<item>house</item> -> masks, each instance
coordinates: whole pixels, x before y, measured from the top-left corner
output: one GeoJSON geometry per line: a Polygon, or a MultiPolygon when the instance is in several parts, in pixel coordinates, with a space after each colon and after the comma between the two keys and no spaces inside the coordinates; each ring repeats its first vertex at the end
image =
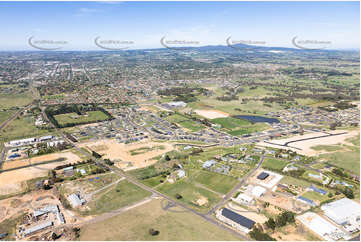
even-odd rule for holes
{"type": "Polygon", "coordinates": [[[328,192],[322,189],[316,187],[312,185],[309,187],[308,186],[308,190],[316,192],[322,195],[326,195],[328,192]]]}
{"type": "Polygon", "coordinates": [[[240,193],[236,198],[232,198],[233,201],[240,204],[246,205],[250,205],[254,202],[254,198],[244,193],[240,193]]]}
{"type": "Polygon", "coordinates": [[[221,209],[223,210],[218,210],[216,215],[217,219],[224,222],[229,225],[243,232],[247,233],[251,230],[255,223],[254,221],[247,218],[237,213],[236,213],[229,209],[225,208],[221,209]]]}
{"type": "Polygon", "coordinates": [[[63,174],[66,176],[73,176],[74,174],[74,167],[72,166],[68,167],[67,167],[63,169],[63,174]]]}
{"type": "Polygon", "coordinates": [[[50,135],[46,136],[43,136],[39,138],[40,143],[41,142],[50,140],[54,138],[56,136],[50,135]]]}
{"type": "Polygon", "coordinates": [[[260,197],[265,194],[266,190],[266,189],[260,186],[255,186],[252,190],[252,195],[256,197],[260,197]]]}
{"type": "Polygon", "coordinates": [[[302,196],[298,196],[297,199],[297,200],[313,207],[316,206],[315,202],[313,200],[306,198],[302,196]]]}
{"type": "Polygon", "coordinates": [[[166,104],[169,105],[171,107],[185,107],[186,105],[186,103],[182,101],[179,101],[175,102],[170,102],[166,104]]]}
{"type": "Polygon", "coordinates": [[[298,167],[297,167],[292,164],[285,166],[282,171],[283,172],[293,171],[298,170],[298,167]]]}
{"type": "Polygon", "coordinates": [[[178,178],[182,178],[185,177],[185,171],[181,169],[179,169],[178,168],[177,173],[178,178]]]}
{"type": "Polygon", "coordinates": [[[10,159],[12,159],[20,157],[21,155],[17,153],[13,153],[15,154],[11,154],[11,155],[7,157],[10,159]]]}
{"type": "Polygon", "coordinates": [[[207,169],[208,168],[209,168],[216,164],[217,162],[214,160],[208,160],[204,162],[202,167],[207,169]]]}

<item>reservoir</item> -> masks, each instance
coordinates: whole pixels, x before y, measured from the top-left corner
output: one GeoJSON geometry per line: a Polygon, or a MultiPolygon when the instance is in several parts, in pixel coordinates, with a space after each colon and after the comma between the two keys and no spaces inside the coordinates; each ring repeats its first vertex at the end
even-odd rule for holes
{"type": "Polygon", "coordinates": [[[245,115],[237,115],[232,117],[242,119],[255,123],[263,122],[270,123],[280,123],[280,121],[279,120],[275,118],[271,118],[259,116],[245,115]]]}

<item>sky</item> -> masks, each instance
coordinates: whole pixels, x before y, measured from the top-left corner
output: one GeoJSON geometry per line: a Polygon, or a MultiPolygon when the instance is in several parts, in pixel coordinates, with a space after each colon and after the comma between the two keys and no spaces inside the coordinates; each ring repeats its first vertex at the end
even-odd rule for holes
{"type": "Polygon", "coordinates": [[[242,41],[257,43],[264,46],[293,47],[292,39],[302,40],[323,41],[329,49],[359,49],[360,43],[360,2],[0,2],[0,50],[35,50],[28,40],[35,46],[52,47],[58,47],[64,50],[102,50],[101,46],[133,49],[156,48],[162,48],[161,39],[169,46],[172,41],[188,41],[178,45],[186,44],[194,46],[205,45],[226,45],[227,38],[233,42],[242,41]]]}

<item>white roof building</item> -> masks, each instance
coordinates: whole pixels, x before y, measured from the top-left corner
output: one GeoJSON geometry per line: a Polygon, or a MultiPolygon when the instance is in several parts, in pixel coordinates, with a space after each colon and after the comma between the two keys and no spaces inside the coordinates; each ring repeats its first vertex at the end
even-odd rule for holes
{"type": "Polygon", "coordinates": [[[175,107],[185,107],[186,105],[186,103],[182,101],[174,101],[176,102],[172,102],[166,103],[170,106],[175,107]]]}
{"type": "Polygon", "coordinates": [[[360,221],[361,208],[360,204],[352,200],[347,198],[344,198],[321,206],[321,208],[324,212],[325,215],[338,224],[343,225],[344,225],[352,221],[358,220],[358,224],[360,221]]]}
{"type": "Polygon", "coordinates": [[[84,204],[85,202],[85,200],[84,199],[80,199],[80,197],[76,194],[74,193],[70,195],[69,194],[68,199],[71,204],[71,206],[75,208],[76,207],[78,207],[84,204]]]}
{"type": "Polygon", "coordinates": [[[254,200],[254,198],[244,193],[240,193],[237,197],[238,198],[233,198],[232,200],[237,203],[241,204],[245,204],[250,205],[254,200]]]}
{"type": "Polygon", "coordinates": [[[341,238],[347,239],[348,235],[334,225],[315,213],[311,212],[306,212],[306,213],[297,217],[297,219],[309,229],[320,236],[322,238],[328,241],[333,241],[343,239],[341,238]]]}
{"type": "Polygon", "coordinates": [[[266,191],[266,189],[260,186],[255,186],[252,190],[252,195],[256,197],[261,197],[266,191]]]}

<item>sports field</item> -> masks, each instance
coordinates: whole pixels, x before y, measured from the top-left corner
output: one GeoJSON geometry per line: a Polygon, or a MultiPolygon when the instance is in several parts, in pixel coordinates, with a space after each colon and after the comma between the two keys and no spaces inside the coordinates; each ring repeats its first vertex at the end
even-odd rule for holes
{"type": "Polygon", "coordinates": [[[216,241],[241,240],[230,232],[226,231],[194,214],[186,212],[177,207],[171,209],[180,212],[172,212],[163,210],[161,205],[162,200],[157,199],[138,207],[132,209],[108,219],[93,224],[87,225],[81,228],[81,234],[79,240],[83,241],[90,240],[113,240],[144,241],[157,240],[170,241],[174,240],[179,241],[216,241]],[[160,232],[157,236],[151,236],[148,231],[152,228],[160,232]]]}
{"type": "Polygon", "coordinates": [[[232,117],[224,117],[222,118],[217,118],[210,120],[214,123],[219,125],[228,133],[235,136],[261,131],[267,128],[268,126],[264,124],[260,123],[250,124],[252,123],[246,120],[232,117]]]}

